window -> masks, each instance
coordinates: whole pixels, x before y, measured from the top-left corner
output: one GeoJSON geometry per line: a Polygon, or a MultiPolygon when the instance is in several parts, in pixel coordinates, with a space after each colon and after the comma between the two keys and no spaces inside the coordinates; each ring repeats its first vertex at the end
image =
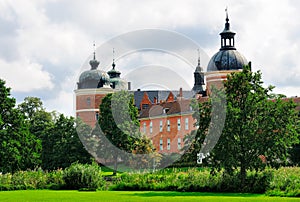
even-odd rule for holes
{"type": "Polygon", "coordinates": [[[149,106],[149,104],[142,104],[142,109],[147,109],[149,106]]]}
{"type": "Polygon", "coordinates": [[[91,98],[89,96],[86,101],[87,106],[91,106],[91,98]]]}
{"type": "Polygon", "coordinates": [[[150,125],[150,133],[154,132],[153,131],[153,124],[151,120],[150,125]]]}
{"type": "Polygon", "coordinates": [[[189,119],[187,118],[185,118],[185,130],[188,130],[189,128],[189,119]]]}
{"type": "Polygon", "coordinates": [[[162,132],[163,126],[163,122],[164,121],[160,120],[160,127],[159,131],[162,132]]]}
{"type": "Polygon", "coordinates": [[[146,122],[144,122],[143,125],[143,132],[146,133],[146,122]]]}
{"type": "Polygon", "coordinates": [[[99,112],[96,112],[95,117],[96,120],[100,119],[99,118],[99,112]]]}
{"type": "Polygon", "coordinates": [[[168,137],[167,142],[167,150],[170,150],[170,139],[168,137]]]}
{"type": "Polygon", "coordinates": [[[170,131],[170,120],[167,120],[167,131],[170,131]]]}
{"type": "Polygon", "coordinates": [[[178,138],[178,150],[182,149],[181,148],[181,138],[178,138]]]}
{"type": "Polygon", "coordinates": [[[163,141],[164,140],[160,139],[160,151],[164,150],[163,149],[163,141]]]}
{"type": "Polygon", "coordinates": [[[167,114],[169,110],[169,108],[164,108],[163,111],[164,114],[167,114]]]}
{"type": "Polygon", "coordinates": [[[180,117],[177,121],[177,126],[179,132],[181,129],[181,122],[180,117]]]}

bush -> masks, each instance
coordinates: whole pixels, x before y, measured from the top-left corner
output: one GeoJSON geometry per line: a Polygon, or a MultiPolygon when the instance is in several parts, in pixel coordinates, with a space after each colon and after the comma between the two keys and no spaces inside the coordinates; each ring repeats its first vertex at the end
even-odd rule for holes
{"type": "Polygon", "coordinates": [[[42,189],[46,188],[47,182],[47,175],[40,169],[37,170],[21,171],[19,171],[17,172],[12,175],[11,180],[11,189],[14,190],[33,189],[42,189]]]}
{"type": "Polygon", "coordinates": [[[63,175],[63,179],[65,183],[65,188],[69,189],[86,190],[95,190],[100,188],[104,185],[104,181],[101,175],[101,169],[95,162],[91,165],[85,164],[73,163],[71,166],[65,169],[63,175]]]}
{"type": "Polygon", "coordinates": [[[222,171],[216,172],[213,176],[210,172],[210,170],[206,169],[199,170],[195,168],[191,168],[185,171],[175,168],[171,170],[169,169],[164,169],[155,173],[124,173],[120,176],[116,178],[115,184],[110,188],[113,190],[136,190],[171,191],[198,192],[196,191],[211,192],[236,192],[259,193],[264,193],[268,187],[272,177],[272,171],[254,172],[247,172],[246,187],[241,187],[239,174],[237,171],[231,175],[227,174],[222,171]]]}
{"type": "Polygon", "coordinates": [[[300,195],[300,168],[298,167],[283,167],[276,170],[274,172],[274,177],[272,181],[271,180],[269,188],[266,193],[266,194],[270,196],[288,196],[299,197],[300,195]]]}

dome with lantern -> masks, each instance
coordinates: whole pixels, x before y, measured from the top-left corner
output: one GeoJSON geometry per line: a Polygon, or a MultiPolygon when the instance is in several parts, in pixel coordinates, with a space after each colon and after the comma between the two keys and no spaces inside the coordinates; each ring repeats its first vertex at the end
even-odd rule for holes
{"type": "Polygon", "coordinates": [[[110,87],[110,79],[108,75],[105,71],[97,69],[100,63],[97,59],[96,61],[95,53],[94,51],[94,55],[92,61],[91,59],[89,63],[92,69],[85,71],[80,75],[78,85],[78,89],[98,88],[105,87],[110,87]]]}
{"type": "Polygon", "coordinates": [[[235,45],[234,37],[236,33],[230,30],[230,25],[227,10],[226,12],[226,21],[224,30],[220,33],[221,37],[221,47],[220,49],[210,60],[207,67],[207,72],[217,71],[230,70],[236,70],[243,69],[243,66],[248,64],[248,63],[245,57],[240,53],[236,50],[235,45]]]}

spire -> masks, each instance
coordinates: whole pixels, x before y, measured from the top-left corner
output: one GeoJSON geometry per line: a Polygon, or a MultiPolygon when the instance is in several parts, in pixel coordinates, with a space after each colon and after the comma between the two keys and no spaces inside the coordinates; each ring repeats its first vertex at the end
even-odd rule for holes
{"type": "Polygon", "coordinates": [[[89,63],[91,67],[92,70],[97,69],[100,63],[97,59],[96,61],[95,45],[95,41],[93,44],[94,51],[93,54],[93,59],[89,61],[89,63]]]}
{"type": "Polygon", "coordinates": [[[192,90],[197,94],[203,94],[204,90],[203,91],[204,79],[204,75],[203,70],[200,65],[200,51],[201,50],[197,49],[198,55],[198,63],[194,73],[194,85],[192,90]]]}
{"type": "Polygon", "coordinates": [[[198,53],[198,66],[200,66],[200,51],[201,50],[197,49],[198,53]]]}
{"type": "Polygon", "coordinates": [[[115,69],[115,65],[116,67],[115,62],[115,51],[113,47],[113,62],[112,65],[114,71],[115,69]]]}
{"type": "Polygon", "coordinates": [[[197,49],[198,55],[198,63],[195,71],[198,72],[202,72],[202,69],[200,65],[200,51],[201,50],[197,49]]]}
{"type": "Polygon", "coordinates": [[[113,47],[113,59],[112,68],[111,70],[107,72],[110,78],[120,78],[120,75],[122,73],[116,70],[115,69],[116,64],[115,63],[115,50],[113,47]]]}
{"type": "Polygon", "coordinates": [[[224,29],[220,34],[221,36],[221,49],[219,50],[236,50],[234,40],[235,33],[230,30],[230,26],[228,14],[228,10],[227,6],[225,10],[226,14],[226,21],[224,29]]]}
{"type": "Polygon", "coordinates": [[[230,26],[228,14],[228,9],[227,6],[225,10],[226,14],[226,20],[225,27],[223,32],[226,31],[230,31],[230,26]]]}

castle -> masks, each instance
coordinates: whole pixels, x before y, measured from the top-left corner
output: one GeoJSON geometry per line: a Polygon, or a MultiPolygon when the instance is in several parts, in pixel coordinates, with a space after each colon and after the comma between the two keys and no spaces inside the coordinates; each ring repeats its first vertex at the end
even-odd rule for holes
{"type": "Polygon", "coordinates": [[[128,90],[134,94],[135,104],[139,111],[140,131],[149,137],[158,152],[167,153],[179,152],[183,146],[183,137],[195,129],[194,123],[195,121],[192,116],[193,112],[190,106],[191,98],[196,98],[200,102],[206,101],[209,95],[212,86],[220,87],[228,74],[242,70],[243,66],[249,64],[243,55],[238,52],[235,47],[235,34],[230,28],[228,15],[226,12],[226,20],[224,30],[220,33],[221,41],[221,46],[218,52],[211,57],[205,73],[200,65],[200,56],[198,56],[198,63],[194,72],[194,87],[189,91],[183,91],[182,89],[169,91],[163,90],[149,90],[145,91],[138,89],[132,92],[127,81],[121,77],[121,72],[117,71],[115,62],[113,59],[112,68],[108,73],[98,69],[100,63],[96,59],[95,52],[92,60],[90,60],[90,70],[85,71],[80,75],[78,85],[75,91],[76,99],[76,116],[81,118],[85,122],[94,128],[99,116],[99,106],[103,98],[106,94],[121,90],[128,90]],[[206,81],[206,90],[202,89],[206,81]]]}

